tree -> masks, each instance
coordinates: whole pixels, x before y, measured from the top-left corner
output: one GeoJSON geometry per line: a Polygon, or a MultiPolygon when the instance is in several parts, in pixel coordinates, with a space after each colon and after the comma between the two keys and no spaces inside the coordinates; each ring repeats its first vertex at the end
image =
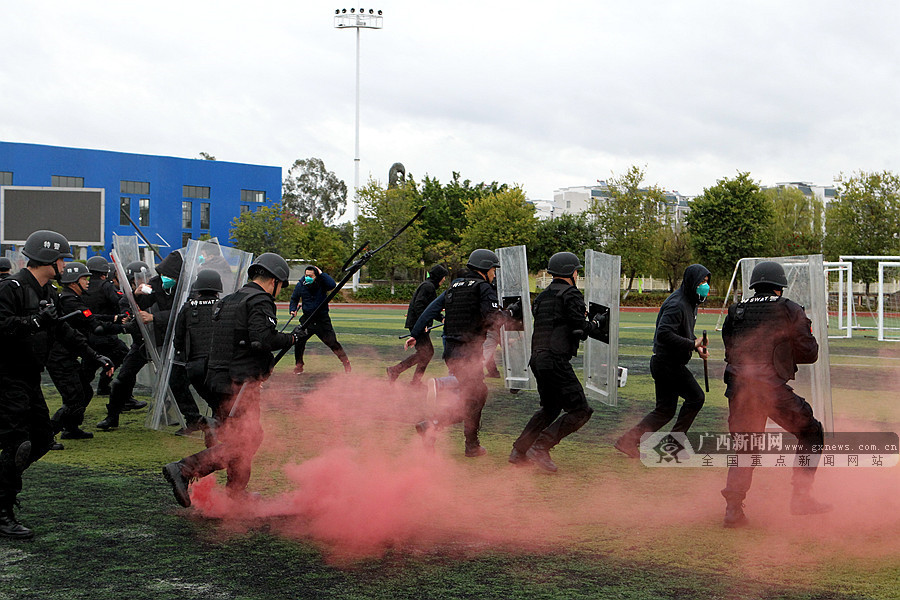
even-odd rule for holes
{"type": "Polygon", "coordinates": [[[232,226],[229,233],[235,247],[246,252],[251,252],[257,255],[267,252],[275,252],[286,258],[292,258],[296,256],[296,251],[299,242],[302,237],[302,225],[292,214],[288,213],[280,206],[267,207],[263,206],[255,211],[248,211],[233,219],[232,226]]]}
{"type": "Polygon", "coordinates": [[[524,191],[517,186],[485,197],[475,198],[469,201],[466,206],[467,227],[463,232],[461,242],[463,248],[470,250],[478,248],[494,249],[502,247],[533,244],[536,238],[537,219],[534,213],[534,206],[526,201],[524,191]]]}
{"type": "Polygon", "coordinates": [[[685,268],[693,263],[693,255],[690,232],[681,224],[670,227],[662,227],[659,236],[659,259],[662,270],[669,284],[669,291],[674,291],[683,275],[685,268]]]}
{"type": "Polygon", "coordinates": [[[466,210],[467,204],[473,200],[493,195],[508,189],[508,185],[495,182],[490,184],[480,183],[473,185],[469,179],[461,181],[459,172],[453,172],[451,181],[443,187],[438,179],[426,176],[422,183],[420,193],[420,201],[428,206],[421,218],[421,227],[430,244],[446,241],[456,244],[460,243],[467,224],[466,210]]]}
{"type": "MultiPolygon", "coordinates": [[[[900,249],[898,234],[900,230],[900,177],[888,171],[880,173],[870,173],[861,171],[846,180],[840,189],[838,199],[830,204],[826,213],[826,251],[830,258],[835,259],[840,255],[896,255],[900,249]]],[[[854,267],[854,279],[866,283],[866,294],[877,276],[877,266],[874,261],[859,261],[854,267]]]]}
{"type": "Polygon", "coordinates": [[[564,213],[556,218],[539,221],[536,227],[536,240],[533,246],[529,248],[529,261],[532,266],[532,270],[537,270],[545,267],[550,257],[557,252],[566,251],[574,253],[582,259],[586,250],[600,247],[599,239],[596,228],[587,214],[583,213],[574,214],[570,213],[564,213]]]}
{"type": "Polygon", "coordinates": [[[821,253],[824,233],[824,205],[813,195],[808,196],[796,188],[783,186],[764,190],[763,193],[772,204],[774,216],[772,254],[778,256],[804,255],[821,253]]]}
{"type": "Polygon", "coordinates": [[[320,218],[327,225],[346,211],[347,189],[345,183],[332,172],[326,170],[324,163],[321,159],[313,157],[306,159],[297,159],[288,171],[283,183],[282,202],[286,209],[305,222],[320,218]]]}
{"type": "MultiPolygon", "coordinates": [[[[378,182],[370,180],[367,185],[359,190],[359,202],[360,214],[358,222],[360,240],[369,241],[371,248],[379,246],[390,238],[394,233],[414,216],[420,204],[414,180],[409,179],[401,185],[388,189],[383,188],[378,182]]],[[[398,274],[421,268],[422,252],[424,237],[417,223],[413,223],[393,242],[384,248],[369,261],[368,265],[370,275],[387,277],[391,283],[393,293],[393,286],[398,274]]]]}
{"type": "Polygon", "coordinates": [[[338,229],[328,226],[320,219],[315,219],[301,226],[295,255],[308,261],[328,273],[335,275],[349,255],[345,244],[338,229]]]}
{"type": "Polygon", "coordinates": [[[635,276],[640,273],[650,273],[658,262],[657,238],[661,228],[666,224],[668,217],[664,192],[658,186],[641,187],[644,176],[644,170],[634,165],[621,177],[613,177],[608,181],[609,197],[604,199],[595,199],[590,212],[595,216],[597,226],[604,240],[604,252],[621,256],[621,270],[629,279],[627,290],[631,290],[635,276]]]}
{"type": "Polygon", "coordinates": [[[774,217],[772,204],[761,191],[759,184],[750,178],[749,172],[740,173],[733,179],[724,178],[719,180],[715,186],[704,189],[703,194],[695,199],[686,218],[695,255],[700,262],[710,270],[715,280],[728,282],[738,260],[745,257],[767,256],[771,248],[774,217]]]}

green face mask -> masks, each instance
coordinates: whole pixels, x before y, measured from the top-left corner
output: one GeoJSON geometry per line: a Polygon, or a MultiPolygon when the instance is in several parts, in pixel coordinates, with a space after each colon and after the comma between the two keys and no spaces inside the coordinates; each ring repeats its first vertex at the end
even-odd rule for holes
{"type": "Polygon", "coordinates": [[[314,278],[309,276],[304,276],[304,283],[307,285],[313,284],[314,278]]]}
{"type": "Polygon", "coordinates": [[[709,293],[710,287],[708,283],[702,283],[696,287],[696,292],[701,299],[701,300],[705,300],[709,293]]]}
{"type": "Polygon", "coordinates": [[[169,290],[173,288],[177,283],[175,279],[170,278],[166,276],[161,276],[163,290],[169,290]]]}

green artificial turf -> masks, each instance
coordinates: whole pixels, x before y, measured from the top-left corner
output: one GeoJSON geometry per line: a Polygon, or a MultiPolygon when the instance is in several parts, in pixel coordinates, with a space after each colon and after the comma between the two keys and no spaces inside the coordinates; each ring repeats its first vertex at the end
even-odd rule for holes
{"type": "MultiPolygon", "coordinates": [[[[823,491],[851,488],[833,500],[836,512],[823,517],[793,518],[785,516],[790,474],[758,469],[747,507],[752,527],[737,532],[721,528],[723,470],[653,469],[623,457],[611,447],[616,438],[654,406],[654,388],[648,369],[655,313],[621,313],[619,364],[630,368],[616,408],[592,402],[595,412],[588,424],[552,451],[560,470],[555,476],[507,465],[510,445],[539,404],[536,392],[510,393],[489,379],[490,396],[483,417],[482,442],[490,453],[478,461],[462,458],[460,428],[451,428],[436,449],[460,487],[449,491],[467,507],[449,507],[484,529],[485,536],[437,514],[416,524],[423,531],[449,530],[432,541],[405,534],[355,554],[310,529],[307,517],[281,516],[218,519],[178,507],[160,473],[161,465],[201,449],[201,440],[143,428],[145,412],[124,414],[119,429],[105,434],[92,426],[104,416],[104,398],[95,398],[88,410],[85,428],[97,432],[93,440],[66,442],[66,450],[51,453],[26,471],[19,518],[36,531],[36,538],[24,542],[0,539],[0,600],[50,599],[495,598],[574,599],[828,599],[897,598],[900,569],[897,468],[853,473],[853,485],[844,484],[837,468],[819,475],[823,491]],[[535,515],[554,520],[545,532],[535,515]],[[519,526],[503,509],[523,517],[519,526]]],[[[338,440],[354,448],[354,421],[336,395],[355,394],[360,412],[383,391],[384,368],[406,355],[400,339],[405,311],[386,309],[333,309],[331,319],[355,369],[351,377],[333,378],[341,363],[314,337],[307,346],[306,374],[291,376],[292,356],[287,356],[270,383],[286,398],[264,406],[267,439],[259,453],[251,486],[268,500],[298,488],[283,464],[317,464],[338,440]],[[333,390],[335,415],[326,413],[333,390]]],[[[831,341],[832,381],[836,421],[896,431],[900,349],[867,339],[831,341]]],[[[721,338],[714,332],[716,316],[703,314],[697,325],[711,335],[710,393],[693,429],[719,431],[726,429],[727,407],[723,394],[721,338]]],[[[357,463],[366,466],[366,440],[384,434],[387,455],[400,458],[417,439],[411,427],[415,415],[399,415],[373,422],[358,443],[357,463]]],[[[437,336],[437,356],[427,375],[445,375],[437,336]]],[[[52,412],[60,403],[52,385],[43,388],[52,412]]],[[[690,367],[702,382],[702,363],[694,358],[690,367]]]]}

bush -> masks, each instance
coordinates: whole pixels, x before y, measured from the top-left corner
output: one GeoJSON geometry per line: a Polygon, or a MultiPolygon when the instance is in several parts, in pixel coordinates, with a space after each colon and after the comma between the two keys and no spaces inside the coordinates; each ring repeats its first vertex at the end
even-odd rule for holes
{"type": "Polygon", "coordinates": [[[394,286],[395,293],[391,295],[391,287],[388,285],[376,285],[366,288],[360,288],[355,292],[351,292],[348,294],[350,301],[362,303],[381,303],[408,304],[419,284],[417,283],[401,283],[394,286]]]}

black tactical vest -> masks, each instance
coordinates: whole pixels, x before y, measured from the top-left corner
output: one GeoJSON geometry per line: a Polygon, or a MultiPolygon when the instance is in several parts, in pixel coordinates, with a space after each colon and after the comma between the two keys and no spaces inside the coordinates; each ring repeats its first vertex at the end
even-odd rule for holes
{"type": "Polygon", "coordinates": [[[575,288],[567,283],[554,281],[535,299],[533,312],[534,316],[532,342],[532,352],[545,351],[571,356],[577,355],[579,340],[572,333],[566,323],[565,316],[565,296],[575,288]]]}
{"type": "Polygon", "coordinates": [[[488,285],[485,280],[473,278],[457,279],[452,283],[445,296],[445,309],[444,332],[445,336],[465,341],[472,339],[481,334],[483,329],[481,310],[481,297],[479,289],[481,283],[488,285]]]}
{"type": "Polygon", "coordinates": [[[212,340],[214,307],[220,301],[214,297],[199,297],[189,299],[185,322],[187,334],[185,341],[185,350],[188,360],[197,360],[209,357],[212,340]]]}
{"type": "Polygon", "coordinates": [[[727,351],[726,359],[728,363],[737,367],[750,367],[759,374],[768,373],[784,381],[791,379],[796,371],[790,340],[790,315],[784,297],[761,295],[755,296],[733,306],[729,310],[733,333],[732,348],[727,351]]]}
{"type": "Polygon", "coordinates": [[[235,381],[242,381],[252,378],[261,378],[268,374],[272,357],[270,352],[254,350],[250,344],[248,324],[249,302],[254,297],[267,292],[251,287],[246,287],[224,298],[214,307],[209,359],[209,369],[227,371],[235,381]]]}

